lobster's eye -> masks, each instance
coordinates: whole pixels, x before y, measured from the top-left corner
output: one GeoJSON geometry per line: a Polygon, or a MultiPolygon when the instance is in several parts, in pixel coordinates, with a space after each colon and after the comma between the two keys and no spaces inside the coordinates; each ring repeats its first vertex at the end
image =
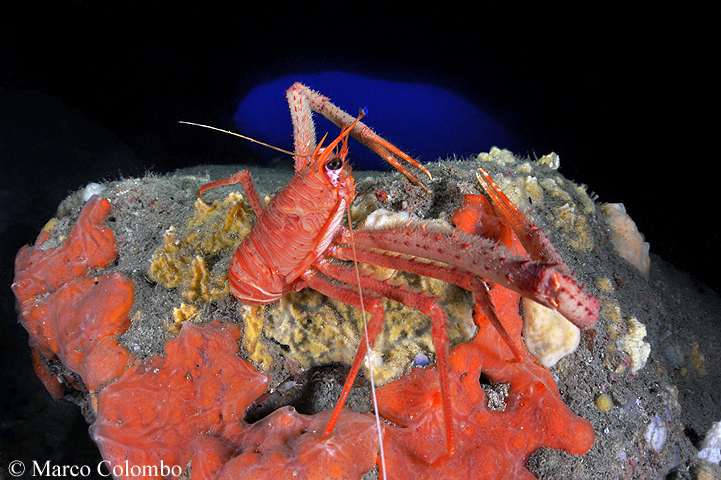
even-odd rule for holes
{"type": "Polygon", "coordinates": [[[335,157],[331,159],[326,163],[326,169],[331,170],[338,170],[342,168],[344,163],[342,159],[339,157],[335,157]]]}

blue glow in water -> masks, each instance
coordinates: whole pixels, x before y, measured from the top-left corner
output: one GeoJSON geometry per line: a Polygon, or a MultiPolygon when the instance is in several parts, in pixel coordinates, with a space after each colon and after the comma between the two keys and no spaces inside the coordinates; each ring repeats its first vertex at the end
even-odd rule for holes
{"type": "MultiPolygon", "coordinates": [[[[478,108],[459,96],[441,88],[426,85],[378,80],[341,72],[326,72],[317,74],[289,75],[255,88],[241,101],[233,118],[240,133],[288,150],[293,150],[292,127],[285,92],[294,82],[299,81],[328,97],[340,108],[355,116],[360,108],[367,107],[368,115],[364,120],[374,131],[413,157],[423,162],[432,161],[457,154],[462,156],[488,151],[491,146],[510,147],[511,139],[503,127],[478,108]]],[[[363,169],[388,169],[382,159],[355,141],[351,141],[351,162],[355,167],[363,169]]],[[[318,140],[328,131],[330,139],[337,135],[339,129],[320,115],[315,115],[318,140]]],[[[269,159],[278,154],[270,150],[252,147],[259,155],[269,159]]]]}

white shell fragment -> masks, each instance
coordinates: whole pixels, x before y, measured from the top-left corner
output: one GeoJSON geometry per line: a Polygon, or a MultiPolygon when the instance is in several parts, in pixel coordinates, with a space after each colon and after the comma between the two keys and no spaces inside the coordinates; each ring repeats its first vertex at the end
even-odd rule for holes
{"type": "Polygon", "coordinates": [[[85,188],[82,192],[82,202],[86,202],[94,195],[99,194],[104,191],[106,187],[100,184],[94,182],[90,182],[85,188]]]}
{"type": "Polygon", "coordinates": [[[698,454],[698,457],[712,463],[720,464],[721,460],[721,421],[714,423],[707,433],[704,440],[701,445],[701,449],[698,454]]]}
{"type": "Polygon", "coordinates": [[[667,438],[667,428],[662,420],[657,416],[651,420],[646,432],[645,437],[649,444],[649,446],[655,453],[661,453],[667,438]]]}
{"type": "Polygon", "coordinates": [[[650,353],[651,348],[649,343],[642,341],[647,334],[645,325],[640,322],[634,317],[626,317],[627,327],[626,334],[619,339],[619,347],[629,355],[630,359],[630,363],[629,367],[632,373],[635,373],[644,367],[650,353]]]}

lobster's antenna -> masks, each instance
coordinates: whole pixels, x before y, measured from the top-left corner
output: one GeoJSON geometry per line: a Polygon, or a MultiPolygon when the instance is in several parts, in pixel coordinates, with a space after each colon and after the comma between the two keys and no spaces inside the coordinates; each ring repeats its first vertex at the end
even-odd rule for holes
{"type": "Polygon", "coordinates": [[[244,139],[264,146],[283,153],[293,156],[298,156],[298,153],[291,152],[257,140],[234,132],[210,126],[202,124],[190,122],[183,121],[179,121],[178,123],[196,126],[218,131],[239,137],[244,139]]]}
{"type": "MultiPolygon", "coordinates": [[[[380,458],[383,475],[383,480],[387,480],[387,474],[382,430],[375,384],[373,369],[373,363],[371,357],[371,345],[369,336],[361,282],[357,258],[352,226],[350,204],[346,204],[346,209],[348,217],[348,228],[350,232],[350,242],[352,250],[354,267],[360,300],[360,309],[362,317],[364,329],[364,337],[361,341],[365,340],[366,344],[366,356],[368,364],[371,388],[371,394],[379,440],[380,458]]],[[[366,111],[364,110],[359,117],[366,111]]]]}

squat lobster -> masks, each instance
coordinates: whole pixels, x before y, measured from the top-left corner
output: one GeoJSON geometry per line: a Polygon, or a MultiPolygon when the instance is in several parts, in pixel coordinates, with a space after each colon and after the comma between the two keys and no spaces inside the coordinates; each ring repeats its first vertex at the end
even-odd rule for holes
{"type": "MultiPolygon", "coordinates": [[[[229,274],[231,291],[241,302],[252,305],[263,305],[276,301],[287,293],[310,287],[329,297],[369,312],[368,332],[371,347],[384,322],[383,298],[391,299],[430,315],[442,398],[447,458],[455,448],[447,359],[446,315],[435,298],[401,288],[358,272],[352,262],[359,261],[436,278],[471,291],[476,303],[474,319],[477,323],[488,317],[503,338],[513,358],[520,359],[522,354],[496,316],[487,291],[489,281],[498,283],[559,312],[581,328],[591,327],[597,318],[598,302],[577,285],[570,271],[546,237],[519,212],[485,172],[480,170],[479,181],[490,201],[490,207],[482,196],[467,196],[465,205],[454,214],[459,229],[412,221],[379,229],[362,229],[355,232],[341,224],[343,215],[355,197],[355,184],[348,161],[348,136],[352,136],[384,158],[416,185],[431,191],[400,163],[406,161],[430,176],[429,171],[362,123],[363,112],[355,119],[331,103],[328,98],[297,82],[286,93],[293,121],[295,177],[263,208],[248,171],[202,186],[199,193],[221,186],[241,183],[258,220],[231,259],[229,274]],[[515,257],[506,248],[476,232],[475,227],[486,209],[511,227],[531,257],[515,257]],[[341,134],[325,148],[316,142],[312,111],[322,114],[341,127],[341,134]]],[[[366,351],[366,344],[361,342],[346,382],[324,434],[330,435],[342,409],[366,351]]]]}

